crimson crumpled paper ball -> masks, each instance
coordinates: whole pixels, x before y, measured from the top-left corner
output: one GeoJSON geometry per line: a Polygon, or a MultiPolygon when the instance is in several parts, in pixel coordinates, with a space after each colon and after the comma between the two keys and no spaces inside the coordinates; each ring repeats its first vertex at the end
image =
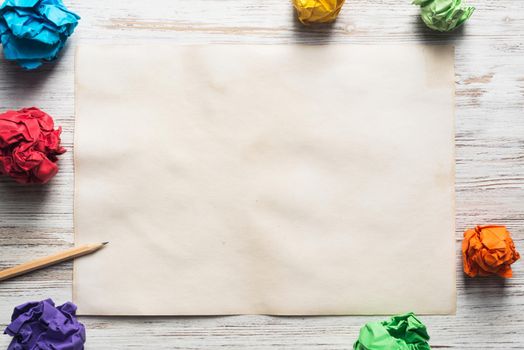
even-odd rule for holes
{"type": "Polygon", "coordinates": [[[45,184],[58,173],[57,156],[67,151],[60,144],[61,128],[54,130],[54,122],[51,116],[37,108],[33,107],[14,111],[10,111],[0,114],[0,173],[9,176],[19,183],[24,184],[45,184]]]}

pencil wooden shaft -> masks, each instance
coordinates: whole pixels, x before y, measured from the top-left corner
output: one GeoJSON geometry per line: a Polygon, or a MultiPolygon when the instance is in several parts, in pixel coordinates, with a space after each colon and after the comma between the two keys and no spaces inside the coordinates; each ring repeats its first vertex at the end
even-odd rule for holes
{"type": "Polygon", "coordinates": [[[101,243],[98,244],[88,244],[76,247],[74,247],[47,257],[40,258],[17,266],[0,271],[0,281],[2,281],[17,276],[39,269],[59,263],[92,253],[105,246],[101,243]]]}

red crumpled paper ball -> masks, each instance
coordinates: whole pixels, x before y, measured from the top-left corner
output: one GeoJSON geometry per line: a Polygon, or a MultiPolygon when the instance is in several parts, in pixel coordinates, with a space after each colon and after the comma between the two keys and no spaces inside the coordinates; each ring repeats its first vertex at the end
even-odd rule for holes
{"type": "Polygon", "coordinates": [[[8,175],[20,184],[45,184],[58,173],[57,156],[67,151],[60,144],[61,127],[55,130],[53,118],[36,107],[22,109],[18,111],[8,111],[0,115],[0,174],[8,175]]]}

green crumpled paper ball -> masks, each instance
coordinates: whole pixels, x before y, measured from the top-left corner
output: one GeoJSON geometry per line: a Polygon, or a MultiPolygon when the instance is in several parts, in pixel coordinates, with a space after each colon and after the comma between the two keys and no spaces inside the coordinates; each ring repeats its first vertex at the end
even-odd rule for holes
{"type": "Polygon", "coordinates": [[[431,29],[443,32],[452,30],[463,24],[467,20],[468,20],[476,8],[469,6],[462,6],[462,0],[413,0],[413,4],[421,6],[421,17],[425,24],[431,29]]]}
{"type": "Polygon", "coordinates": [[[359,338],[352,348],[355,350],[429,350],[431,349],[428,343],[429,337],[425,326],[421,321],[417,319],[413,313],[409,313],[401,315],[394,316],[388,321],[368,323],[361,328],[359,338]]]}

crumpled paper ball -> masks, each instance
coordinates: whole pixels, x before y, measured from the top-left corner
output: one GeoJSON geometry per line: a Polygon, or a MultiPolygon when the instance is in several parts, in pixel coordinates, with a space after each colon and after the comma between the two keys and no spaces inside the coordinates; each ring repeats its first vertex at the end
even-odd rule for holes
{"type": "Polygon", "coordinates": [[[450,31],[461,25],[470,18],[475,9],[474,7],[461,5],[462,0],[413,0],[413,4],[421,6],[421,17],[425,24],[431,29],[443,32],[450,31]]]}
{"type": "Polygon", "coordinates": [[[0,114],[0,174],[8,175],[20,184],[45,184],[58,172],[57,156],[66,152],[65,148],[60,146],[60,141],[61,128],[54,130],[54,121],[50,116],[36,107],[22,109],[18,111],[10,111],[0,114]]]}
{"type": "Polygon", "coordinates": [[[413,313],[409,313],[401,315],[394,316],[388,321],[368,323],[361,328],[359,338],[352,348],[355,350],[429,350],[431,349],[428,343],[430,339],[425,326],[421,321],[419,321],[413,313]]]}
{"type": "Polygon", "coordinates": [[[22,67],[28,70],[38,68],[45,61],[55,60],[64,46],[68,37],[73,33],[80,17],[67,9],[60,0],[6,0],[0,8],[0,39],[3,46],[4,55],[6,59],[15,61],[22,67]]]}
{"type": "Polygon", "coordinates": [[[293,0],[294,7],[296,8],[298,14],[298,18],[303,24],[318,23],[326,23],[334,21],[338,15],[345,1],[346,0],[293,0]]]}
{"type": "Polygon", "coordinates": [[[464,232],[464,239],[462,243],[462,250],[464,271],[468,276],[473,277],[478,275],[485,276],[494,274],[503,277],[508,278],[512,277],[512,272],[511,265],[520,258],[509,232],[505,226],[491,225],[485,226],[478,226],[473,229],[469,229],[464,232]]]}
{"type": "Polygon", "coordinates": [[[15,308],[10,323],[4,333],[14,337],[6,350],[83,350],[86,338],[84,325],[79,322],[76,317],[76,311],[77,307],[73,303],[67,302],[60,306],[56,307],[54,303],[50,298],[39,302],[31,302],[20,305],[15,308]]]}

